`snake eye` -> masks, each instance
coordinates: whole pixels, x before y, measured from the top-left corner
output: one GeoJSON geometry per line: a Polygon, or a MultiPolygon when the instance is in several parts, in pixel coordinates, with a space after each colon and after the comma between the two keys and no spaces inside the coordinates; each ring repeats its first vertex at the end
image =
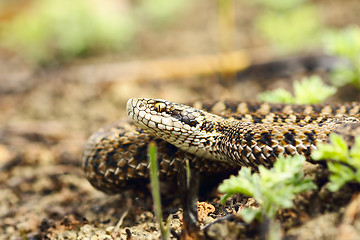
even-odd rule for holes
{"type": "Polygon", "coordinates": [[[165,111],[166,107],[166,104],[162,102],[158,102],[154,104],[154,107],[155,111],[160,113],[164,111],[165,111]]]}

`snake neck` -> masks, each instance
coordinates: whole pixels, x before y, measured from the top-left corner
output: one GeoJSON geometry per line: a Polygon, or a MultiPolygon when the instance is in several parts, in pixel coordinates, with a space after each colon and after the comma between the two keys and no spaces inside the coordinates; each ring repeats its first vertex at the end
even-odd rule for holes
{"type": "Polygon", "coordinates": [[[214,160],[228,162],[230,161],[235,164],[241,166],[248,166],[256,169],[258,165],[272,166],[280,154],[289,155],[304,155],[309,158],[312,150],[316,149],[316,144],[326,140],[329,134],[337,124],[328,124],[321,126],[317,124],[310,124],[305,126],[301,126],[294,124],[261,124],[236,121],[230,121],[226,120],[221,122],[204,122],[200,128],[207,132],[202,134],[206,140],[197,145],[195,155],[214,160]]]}

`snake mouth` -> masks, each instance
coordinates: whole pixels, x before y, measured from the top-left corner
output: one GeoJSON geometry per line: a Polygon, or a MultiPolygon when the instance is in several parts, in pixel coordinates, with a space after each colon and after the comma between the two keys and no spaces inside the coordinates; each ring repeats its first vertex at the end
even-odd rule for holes
{"type": "Polygon", "coordinates": [[[145,99],[132,98],[130,99],[129,99],[126,105],[127,114],[135,124],[136,125],[146,130],[149,130],[149,126],[147,126],[148,121],[146,124],[143,120],[145,115],[146,115],[146,105],[143,103],[145,99]]]}
{"type": "MultiPolygon", "coordinates": [[[[148,103],[147,104],[147,99],[141,98],[132,98],[130,99],[129,99],[126,105],[126,108],[128,116],[136,123],[142,122],[141,120],[143,119],[145,114],[149,112],[148,103]]],[[[143,128],[147,126],[145,124],[143,128]]]]}
{"type": "Polygon", "coordinates": [[[134,106],[133,104],[135,100],[136,102],[136,99],[134,98],[132,98],[128,100],[126,106],[126,108],[128,116],[130,116],[130,114],[133,110],[133,106],[134,106]]]}
{"type": "Polygon", "coordinates": [[[146,99],[132,98],[127,101],[126,108],[127,112],[130,117],[131,113],[134,113],[135,109],[137,109],[141,111],[144,111],[146,109],[146,105],[142,101],[146,99]]]}

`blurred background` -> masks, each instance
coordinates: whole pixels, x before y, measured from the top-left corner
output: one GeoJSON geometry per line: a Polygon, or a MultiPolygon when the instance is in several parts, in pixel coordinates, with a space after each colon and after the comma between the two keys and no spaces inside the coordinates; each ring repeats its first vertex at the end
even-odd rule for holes
{"type": "Polygon", "coordinates": [[[0,234],[7,236],[42,236],[49,233],[39,228],[44,219],[60,220],[75,210],[90,221],[103,217],[89,214],[76,203],[77,196],[81,193],[85,202],[102,199],[103,195],[92,188],[82,176],[80,155],[88,136],[99,128],[125,116],[125,102],[132,97],[156,97],[178,102],[187,102],[200,99],[264,100],[270,97],[259,97],[264,92],[282,88],[278,96],[271,95],[270,99],[288,99],[293,92],[293,81],[315,74],[323,83],[316,85],[312,95],[325,86],[331,86],[333,95],[326,101],[342,101],[359,100],[360,78],[360,3],[356,0],[253,0],[220,0],[216,1],[164,0],[67,0],[59,1],[37,0],[0,0],[0,220],[0,234]],[[56,212],[48,207],[49,203],[58,207],[56,212]]]}

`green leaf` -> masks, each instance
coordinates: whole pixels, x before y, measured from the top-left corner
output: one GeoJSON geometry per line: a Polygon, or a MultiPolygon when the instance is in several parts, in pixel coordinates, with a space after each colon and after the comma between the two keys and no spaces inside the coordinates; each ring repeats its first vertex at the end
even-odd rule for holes
{"type": "Polygon", "coordinates": [[[326,85],[319,76],[312,76],[308,78],[304,77],[301,81],[295,81],[293,87],[294,85],[294,89],[295,101],[298,104],[314,104],[323,102],[325,99],[332,95],[337,91],[336,87],[326,85]]]}
{"type": "Polygon", "coordinates": [[[350,151],[350,157],[354,159],[353,164],[355,166],[360,169],[360,137],[356,137],[355,142],[355,143],[352,147],[350,151]]]}
{"type": "Polygon", "coordinates": [[[219,187],[219,192],[224,193],[231,194],[240,193],[249,196],[254,196],[256,193],[258,186],[258,179],[257,175],[252,176],[251,173],[251,169],[249,168],[242,168],[239,172],[237,176],[232,176],[228,179],[224,180],[222,184],[219,187]]]}
{"type": "Polygon", "coordinates": [[[345,184],[351,181],[355,181],[360,182],[360,137],[356,137],[355,142],[350,151],[347,144],[343,137],[337,134],[333,133],[329,135],[330,139],[330,143],[326,143],[318,144],[318,149],[311,154],[311,157],[315,160],[323,160],[321,159],[330,160],[326,163],[331,174],[329,178],[328,189],[331,191],[336,191],[342,187],[345,184]]]}
{"type": "Polygon", "coordinates": [[[312,159],[316,160],[329,159],[337,160],[346,162],[349,160],[347,160],[349,156],[348,150],[348,146],[344,139],[339,135],[337,134],[331,133],[329,136],[330,139],[330,143],[319,143],[317,146],[318,149],[311,154],[312,159]]]}
{"type": "Polygon", "coordinates": [[[291,93],[286,90],[282,88],[279,88],[272,91],[266,91],[262,93],[259,94],[258,97],[260,101],[272,103],[286,103],[290,104],[295,102],[295,100],[291,93]]]}
{"type": "Polygon", "coordinates": [[[234,194],[228,193],[227,193],[223,195],[222,196],[220,200],[220,202],[223,206],[224,205],[227,199],[233,195],[234,194]]]}
{"type": "Polygon", "coordinates": [[[328,162],[328,167],[331,173],[332,173],[329,178],[330,182],[328,185],[329,190],[333,192],[336,191],[342,187],[343,185],[352,180],[355,180],[355,175],[353,171],[350,168],[339,163],[336,163],[328,162]]]}
{"type": "Polygon", "coordinates": [[[334,86],[338,86],[338,87],[346,85],[351,83],[358,82],[359,76],[359,74],[350,67],[338,67],[332,71],[330,81],[334,86]]]}
{"type": "Polygon", "coordinates": [[[357,26],[351,26],[343,30],[328,32],[324,39],[325,41],[325,48],[329,54],[344,57],[350,60],[353,64],[359,63],[360,58],[359,54],[360,50],[360,28],[357,26]]]}
{"type": "Polygon", "coordinates": [[[331,55],[339,56],[347,60],[347,65],[343,65],[336,68],[333,72],[331,76],[330,80],[334,85],[338,86],[342,86],[349,83],[360,89],[360,30],[358,26],[352,26],[340,31],[332,31],[327,33],[324,38],[325,50],[331,55]]]}
{"type": "Polygon", "coordinates": [[[260,209],[258,209],[244,208],[240,213],[244,220],[248,223],[252,222],[254,219],[261,220],[261,215],[262,213],[260,209]]]}
{"type": "Polygon", "coordinates": [[[157,150],[157,147],[155,142],[150,142],[148,146],[148,158],[150,165],[150,173],[151,191],[153,199],[154,205],[154,211],[158,221],[160,227],[161,235],[162,239],[169,239],[170,233],[170,223],[169,217],[164,225],[161,203],[160,188],[158,174],[157,150]]]}

